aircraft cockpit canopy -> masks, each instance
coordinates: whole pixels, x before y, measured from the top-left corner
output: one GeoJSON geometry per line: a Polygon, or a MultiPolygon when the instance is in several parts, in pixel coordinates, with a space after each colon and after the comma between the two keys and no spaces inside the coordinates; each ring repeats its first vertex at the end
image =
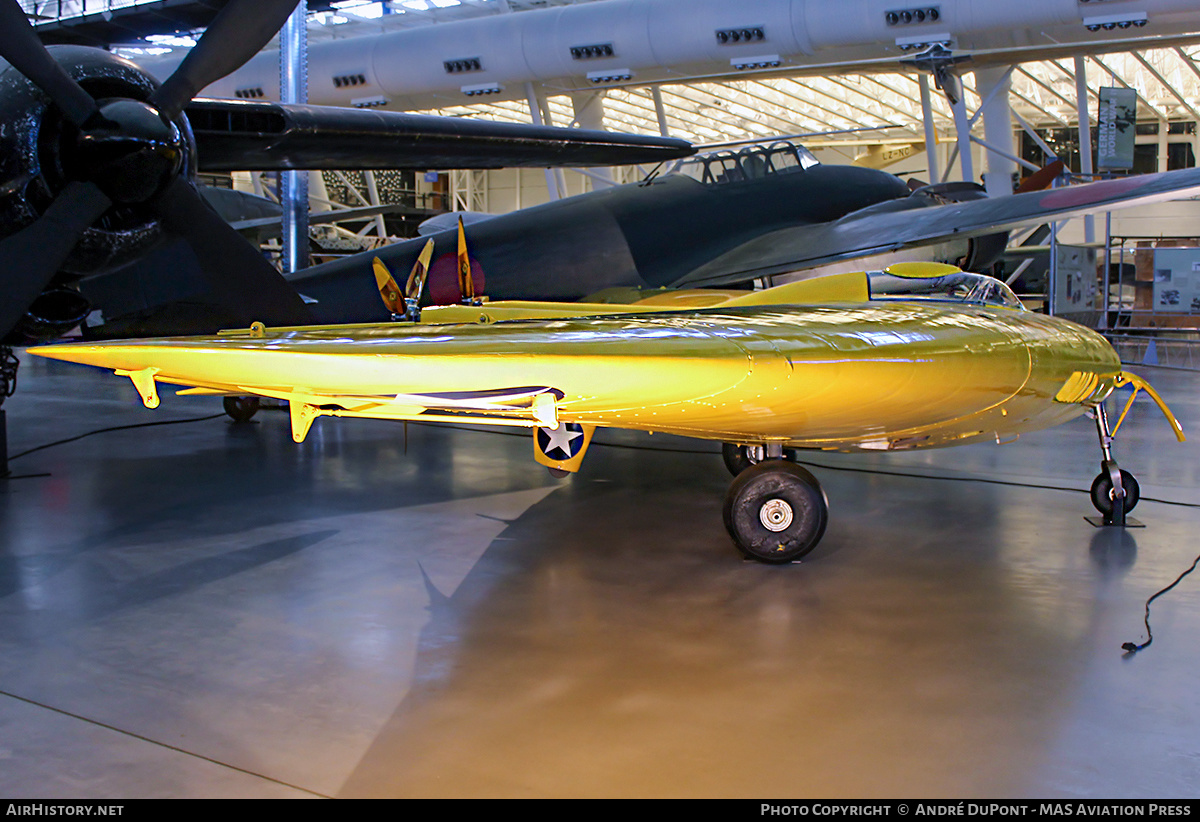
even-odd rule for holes
{"type": "Polygon", "coordinates": [[[735,151],[731,150],[721,150],[682,159],[671,169],[672,173],[684,174],[707,184],[721,184],[762,178],[771,174],[800,172],[820,163],[807,148],[785,141],[780,141],[766,146],[754,146],[735,151]]]}
{"type": "Polygon", "coordinates": [[[915,300],[962,303],[997,306],[1024,310],[1023,305],[1012,290],[1004,283],[990,276],[966,272],[959,272],[936,277],[902,277],[882,272],[875,272],[868,275],[870,286],[870,297],[871,301],[888,300],[915,300]]]}

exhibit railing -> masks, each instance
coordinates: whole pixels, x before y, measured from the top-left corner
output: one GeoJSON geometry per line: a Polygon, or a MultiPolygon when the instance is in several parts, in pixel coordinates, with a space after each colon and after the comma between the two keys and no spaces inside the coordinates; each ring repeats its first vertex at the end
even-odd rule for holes
{"type": "Polygon", "coordinates": [[[1146,334],[1135,334],[1105,333],[1124,364],[1191,370],[1200,370],[1200,334],[1194,337],[1182,336],[1164,336],[1153,331],[1146,334]]]}
{"type": "Polygon", "coordinates": [[[1113,236],[1109,240],[1099,270],[1108,272],[1101,286],[1100,304],[1108,307],[1102,319],[1104,330],[1121,332],[1127,329],[1200,329],[1200,239],[1193,237],[1113,236]]]}

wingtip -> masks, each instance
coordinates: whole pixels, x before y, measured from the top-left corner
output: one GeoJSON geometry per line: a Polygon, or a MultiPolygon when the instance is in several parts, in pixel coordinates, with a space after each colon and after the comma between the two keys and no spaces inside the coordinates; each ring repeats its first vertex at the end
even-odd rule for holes
{"type": "Polygon", "coordinates": [[[57,359],[68,359],[74,346],[70,344],[53,344],[34,347],[27,349],[28,353],[42,357],[57,359]]]}
{"type": "Polygon", "coordinates": [[[57,343],[49,345],[38,346],[27,349],[29,353],[42,357],[87,365],[100,366],[106,366],[111,354],[103,345],[80,343],[57,343]]]}

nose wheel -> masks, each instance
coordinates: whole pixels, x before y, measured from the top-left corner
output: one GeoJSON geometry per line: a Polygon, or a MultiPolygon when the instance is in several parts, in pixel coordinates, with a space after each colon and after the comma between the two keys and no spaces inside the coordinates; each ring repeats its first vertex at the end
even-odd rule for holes
{"type": "MultiPolygon", "coordinates": [[[[1112,478],[1107,470],[1103,470],[1093,481],[1090,492],[1093,505],[1105,518],[1113,515],[1117,493],[1112,478]]],[[[1124,493],[1123,507],[1125,515],[1130,513],[1136,506],[1140,498],[1140,488],[1137,479],[1129,472],[1119,468],[1121,488],[1124,493]]]]}
{"type": "Polygon", "coordinates": [[[782,459],[770,459],[747,468],[735,478],[727,494],[723,511],[725,525],[736,546],[748,558],[766,563],[777,564],[792,562],[809,553],[819,542],[826,528],[828,513],[826,497],[815,477],[804,468],[782,459]]]}

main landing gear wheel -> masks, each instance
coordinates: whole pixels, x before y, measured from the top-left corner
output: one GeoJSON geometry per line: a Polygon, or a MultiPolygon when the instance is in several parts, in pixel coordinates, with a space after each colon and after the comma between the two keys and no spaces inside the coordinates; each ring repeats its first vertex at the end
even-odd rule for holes
{"type": "Polygon", "coordinates": [[[223,401],[224,412],[235,422],[248,422],[258,411],[260,407],[260,399],[256,397],[244,397],[226,396],[223,401]]]}
{"type": "MultiPolygon", "coordinates": [[[[756,452],[761,454],[762,448],[752,449],[747,446],[728,443],[722,443],[722,456],[725,464],[731,475],[736,477],[748,468],[763,461],[761,457],[755,456],[756,452]]],[[[796,458],[796,451],[792,449],[784,449],[783,458],[793,462],[796,458]]]]}
{"type": "MultiPolygon", "coordinates": [[[[1102,472],[1096,476],[1092,484],[1090,494],[1093,505],[1103,516],[1108,517],[1112,514],[1114,505],[1113,494],[1113,481],[1107,472],[1102,472]]],[[[1125,499],[1124,510],[1126,514],[1132,511],[1140,500],[1140,488],[1135,476],[1122,468],[1120,472],[1122,488],[1125,492],[1125,499]]]]}
{"type": "Polygon", "coordinates": [[[748,558],[767,563],[779,564],[793,561],[809,553],[819,542],[826,528],[828,511],[825,495],[815,477],[805,469],[784,460],[768,460],[748,468],[737,476],[727,494],[723,511],[726,528],[739,550],[748,558]]]}

